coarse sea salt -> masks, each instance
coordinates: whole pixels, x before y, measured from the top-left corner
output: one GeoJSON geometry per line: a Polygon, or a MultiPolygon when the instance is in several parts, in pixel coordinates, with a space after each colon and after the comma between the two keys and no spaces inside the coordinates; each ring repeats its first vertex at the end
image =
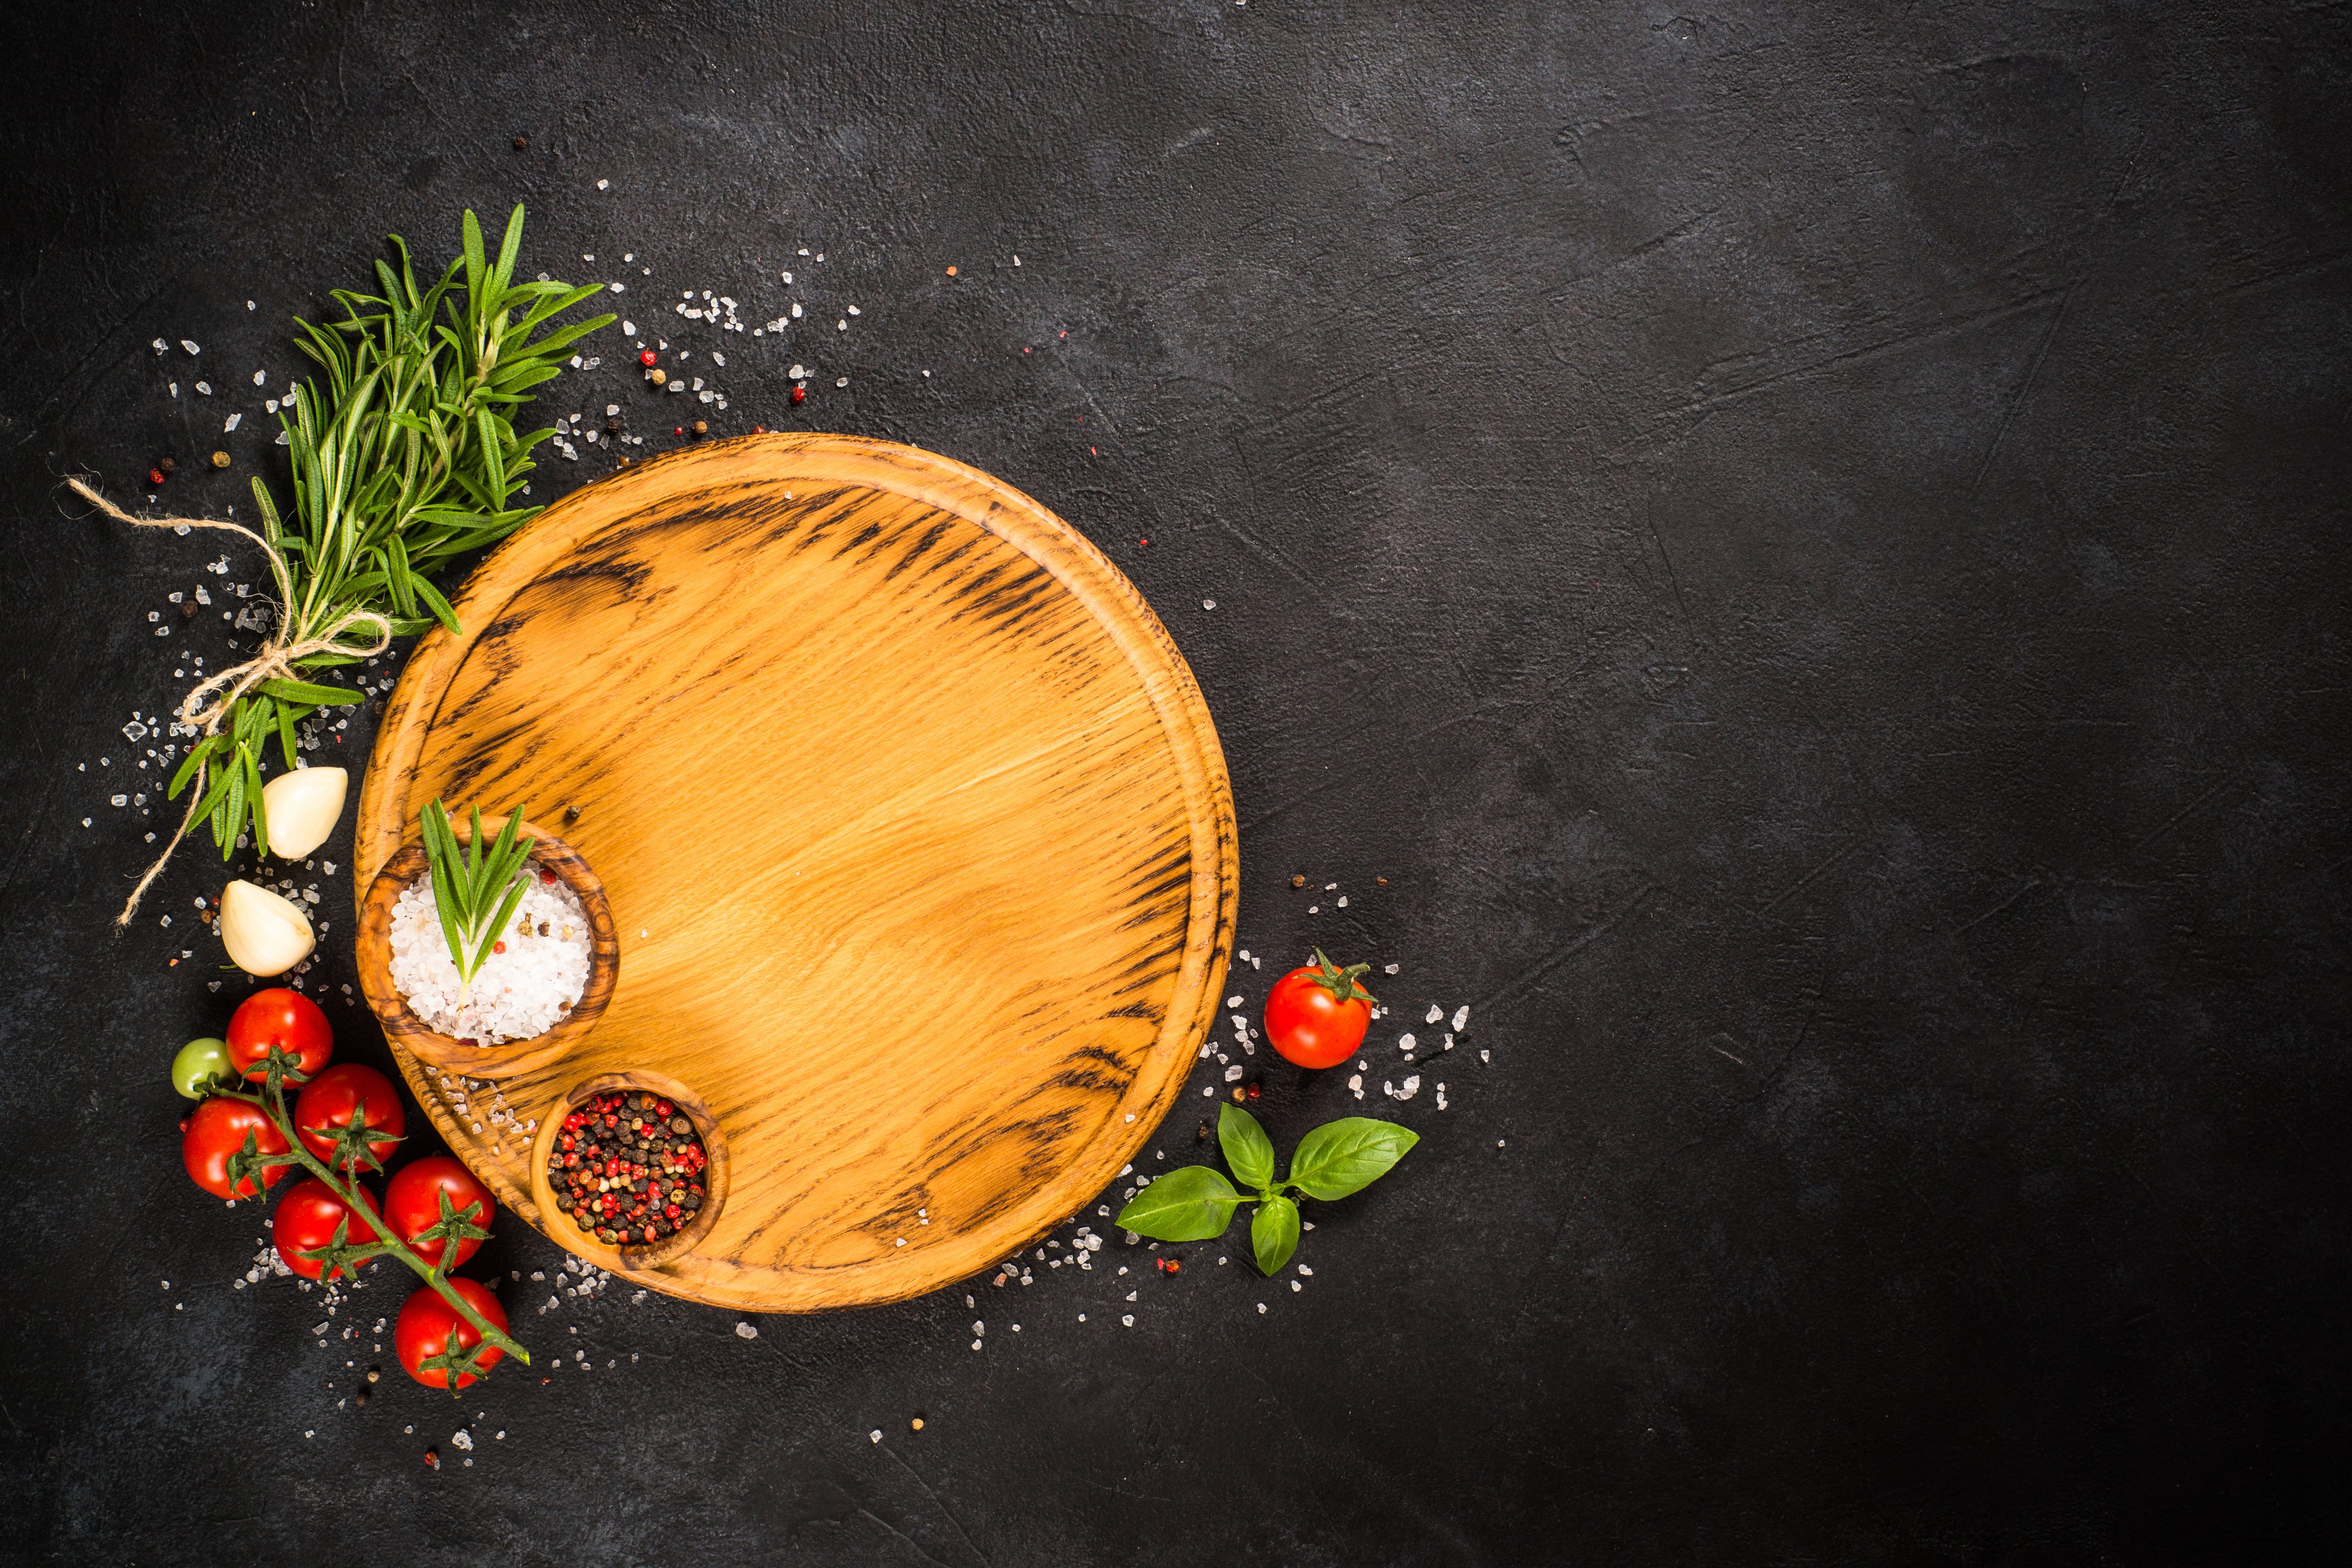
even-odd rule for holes
{"type": "Polygon", "coordinates": [[[394,907],[390,926],[392,978],[419,1021],[442,1034],[488,1046],[542,1034],[567,1015],[584,989],[591,964],[590,925],[574,894],[561,882],[549,884],[534,877],[500,938],[506,948],[485,960],[461,1005],[458,979],[441,925],[429,878],[420,878],[403,891],[394,907]]]}

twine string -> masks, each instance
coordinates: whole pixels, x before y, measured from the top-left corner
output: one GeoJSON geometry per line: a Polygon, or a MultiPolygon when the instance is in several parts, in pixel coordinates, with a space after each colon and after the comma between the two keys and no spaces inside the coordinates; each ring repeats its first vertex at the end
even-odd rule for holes
{"type": "MultiPolygon", "coordinates": [[[[216,530],[239,534],[259,546],[269,563],[281,597],[274,626],[255,656],[205,678],[191,689],[175,710],[178,722],[205,736],[213,736],[237,702],[256,687],[272,679],[295,679],[300,660],[324,652],[360,659],[377,656],[392,644],[391,620],[378,612],[355,607],[342,611],[320,627],[302,637],[289,637],[295,596],[290,574],[280,552],[264,537],[236,522],[193,517],[143,518],[130,513],[114,505],[79,478],[68,478],[68,487],[113,520],[138,527],[216,530]]],[[[127,927],[142,899],[194,825],[196,807],[204,798],[210,761],[200,764],[193,782],[189,807],[178,830],[136,886],[114,924],[127,927]]]]}

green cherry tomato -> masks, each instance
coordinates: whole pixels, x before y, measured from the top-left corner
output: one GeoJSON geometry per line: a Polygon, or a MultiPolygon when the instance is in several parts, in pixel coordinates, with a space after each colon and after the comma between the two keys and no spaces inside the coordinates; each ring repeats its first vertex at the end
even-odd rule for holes
{"type": "Polygon", "coordinates": [[[235,1077],[226,1041],[213,1037],[191,1040],[178,1051],[172,1064],[171,1076],[173,1086],[182,1096],[193,1100],[205,1099],[209,1084],[232,1082],[235,1077]]]}

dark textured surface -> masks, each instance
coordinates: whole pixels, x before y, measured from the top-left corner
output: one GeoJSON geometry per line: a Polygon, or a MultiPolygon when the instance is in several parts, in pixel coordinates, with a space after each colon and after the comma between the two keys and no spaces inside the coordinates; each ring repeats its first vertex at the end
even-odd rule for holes
{"type": "MultiPolygon", "coordinates": [[[[1249,5],[472,6],[20,6],[7,38],[5,624],[0,624],[0,1044],[9,1180],[0,1551],[34,1563],[2285,1562],[2344,1547],[2347,857],[2347,377],[2352,349],[2352,14],[2340,5],[1706,11],[1249,5]],[[1312,940],[1399,964],[1375,1083],[1432,997],[1477,1009],[1441,1115],[1428,1090],[1398,1111],[1426,1141],[1390,1184],[1318,1215],[1300,1294],[1193,1257],[1127,1308],[1100,1274],[982,1295],[989,1350],[972,1353],[961,1294],[735,1335],[730,1314],[614,1298],[521,1325],[621,1369],[492,1380],[474,1468],[456,1465],[450,1404],[394,1381],[364,1413],[334,1408],[353,1375],[305,1336],[317,1297],[231,1289],[257,1226],[199,1197],[176,1167],[167,1053],[225,1019],[210,954],[166,967],[217,868],[186,854],[128,937],[105,934],[144,827],[103,803],[129,756],[116,728],[173,689],[145,616],[218,552],[67,515],[53,477],[86,465],[127,500],[153,456],[202,454],[255,366],[293,370],[283,318],[355,278],[388,228],[445,255],[459,208],[533,207],[529,268],[635,250],[640,321],[690,284],[772,318],[793,247],[811,314],[782,345],[730,333],[727,430],[758,420],[895,437],[968,459],[1034,494],[1102,543],[1162,609],[1218,714],[1243,820],[1243,946],[1288,956],[1312,940]],[[224,397],[164,396],[200,372],[152,337],[194,338],[224,397]],[[783,402],[793,357],[823,373],[803,409],[783,402]]],[[[1264,1110],[1279,1144],[1353,1103],[1333,1075],[1271,1078],[1264,1110]]],[[[266,447],[255,411],[232,476],[174,480],[173,504],[226,506],[266,447]]],[[[609,363],[558,408],[646,398],[609,363]]],[[[500,1268],[546,1268],[550,1246],[509,1233],[500,1268]]]]}

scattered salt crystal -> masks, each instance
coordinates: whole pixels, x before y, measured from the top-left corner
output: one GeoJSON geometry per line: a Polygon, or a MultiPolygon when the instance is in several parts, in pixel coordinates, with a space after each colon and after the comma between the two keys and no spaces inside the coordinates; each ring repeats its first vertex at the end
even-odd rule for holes
{"type": "Polygon", "coordinates": [[[1426,1024],[1435,1024],[1441,1021],[1444,1016],[1442,1006],[1433,1003],[1424,1019],[1426,1024]]]}
{"type": "Polygon", "coordinates": [[[747,1321],[739,1321],[735,1327],[735,1332],[738,1337],[747,1340],[757,1339],[759,1332],[758,1328],[747,1321]]]}
{"type": "Polygon", "coordinates": [[[193,341],[182,339],[179,345],[189,354],[193,356],[200,354],[201,351],[200,346],[193,341]]]}
{"type": "Polygon", "coordinates": [[[1451,1021],[1452,1028],[1457,1032],[1465,1030],[1470,1015],[1470,1006],[1465,1003],[1456,1010],[1451,1021]]]}
{"type": "Polygon", "coordinates": [[[1398,963],[1391,963],[1384,966],[1383,973],[1389,974],[1396,974],[1401,967],[1398,963]]]}

